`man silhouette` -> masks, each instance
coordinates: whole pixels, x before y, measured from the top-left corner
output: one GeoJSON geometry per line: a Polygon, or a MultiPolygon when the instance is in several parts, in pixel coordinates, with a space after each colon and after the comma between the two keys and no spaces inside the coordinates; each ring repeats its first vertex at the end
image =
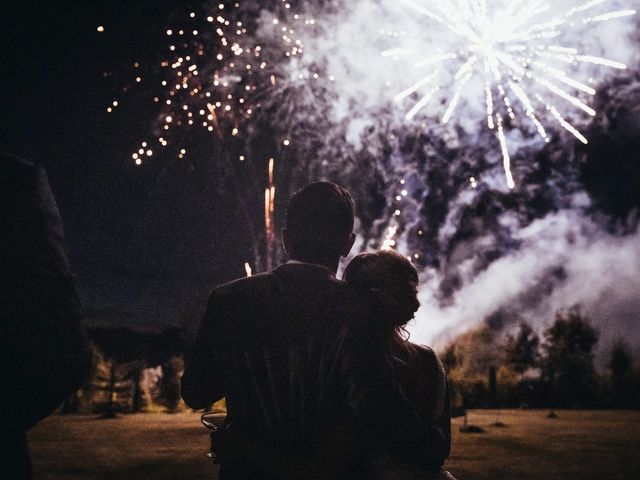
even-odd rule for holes
{"type": "Polygon", "coordinates": [[[193,348],[187,356],[182,383],[182,396],[187,404],[196,409],[206,408],[225,395],[228,409],[227,423],[237,451],[221,455],[220,479],[311,478],[363,478],[364,466],[358,454],[359,438],[354,432],[362,432],[410,461],[421,462],[426,443],[439,440],[438,433],[424,430],[415,411],[393,378],[392,368],[381,347],[383,335],[367,322],[369,305],[365,296],[354,291],[335,278],[340,258],[349,254],[355,239],[353,232],[354,208],[352,199],[347,191],[330,182],[311,183],[292,196],[287,209],[283,243],[290,260],[273,271],[229,283],[213,290],[193,348]]]}
{"type": "Polygon", "coordinates": [[[31,466],[25,433],[39,421],[53,412],[58,405],[82,385],[89,373],[91,359],[80,323],[79,302],[65,252],[62,222],[44,169],[17,158],[0,153],[0,286],[0,379],[3,384],[0,390],[0,478],[16,480],[32,478],[31,466]]]}

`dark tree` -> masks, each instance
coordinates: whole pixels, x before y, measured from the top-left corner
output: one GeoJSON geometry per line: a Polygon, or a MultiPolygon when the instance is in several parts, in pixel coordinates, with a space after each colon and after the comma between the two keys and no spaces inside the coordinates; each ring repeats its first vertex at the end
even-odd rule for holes
{"type": "Polygon", "coordinates": [[[612,350],[610,359],[607,365],[611,375],[611,390],[610,395],[612,406],[619,408],[628,408],[634,405],[633,391],[632,358],[627,346],[623,341],[617,341],[612,350]]]}
{"type": "Polygon", "coordinates": [[[537,366],[539,358],[539,346],[540,340],[531,327],[525,322],[521,322],[518,331],[515,336],[508,336],[506,347],[507,361],[514,371],[521,374],[529,369],[537,366]]]}
{"type": "Polygon", "coordinates": [[[458,363],[457,358],[455,352],[455,347],[453,343],[450,343],[440,357],[444,368],[447,373],[449,373],[456,367],[458,363]]]}
{"type": "Polygon", "coordinates": [[[490,366],[488,373],[488,404],[489,408],[496,408],[498,405],[498,390],[496,370],[495,366],[490,366]]]}
{"type": "Polygon", "coordinates": [[[145,365],[144,361],[137,361],[133,364],[130,376],[133,382],[132,403],[131,408],[133,413],[137,413],[141,412],[145,409],[144,394],[142,387],[142,381],[145,365]]]}
{"type": "Polygon", "coordinates": [[[132,397],[131,364],[121,364],[112,358],[108,357],[103,357],[97,362],[92,380],[94,391],[102,393],[102,399],[96,403],[95,408],[96,412],[103,414],[103,418],[115,418],[118,413],[122,413],[130,410],[132,397]]]}
{"type": "MultiPolygon", "coordinates": [[[[125,328],[93,328],[88,331],[95,352],[93,381],[88,384],[90,388],[85,393],[86,399],[96,397],[96,404],[93,410],[106,411],[108,416],[113,416],[114,412],[143,412],[147,406],[145,402],[145,393],[142,385],[144,370],[149,367],[154,367],[165,364],[178,354],[182,346],[182,338],[178,329],[170,328],[160,332],[140,332],[125,328]]],[[[161,387],[163,394],[166,388],[161,387]]],[[[176,402],[172,399],[171,406],[176,402]]],[[[173,383],[178,382],[174,377],[173,383]]]]}
{"type": "Polygon", "coordinates": [[[182,358],[174,356],[166,362],[162,364],[161,399],[162,403],[166,408],[169,413],[177,412],[181,401],[180,387],[180,377],[184,368],[182,358]]]}
{"type": "Polygon", "coordinates": [[[551,397],[552,406],[572,407],[577,406],[587,406],[592,403],[595,383],[594,354],[593,350],[598,340],[598,333],[587,318],[581,313],[579,307],[573,307],[565,311],[557,311],[554,324],[545,333],[543,368],[543,375],[549,386],[551,397]]]}

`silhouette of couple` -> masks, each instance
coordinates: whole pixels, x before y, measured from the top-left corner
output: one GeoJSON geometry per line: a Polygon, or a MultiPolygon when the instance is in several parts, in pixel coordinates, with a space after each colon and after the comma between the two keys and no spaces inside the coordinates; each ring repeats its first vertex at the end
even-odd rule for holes
{"type": "Polygon", "coordinates": [[[342,282],[335,277],[340,258],[348,255],[354,243],[354,203],[349,193],[335,184],[320,182],[308,185],[292,196],[287,209],[283,243],[290,260],[271,272],[231,282],[213,291],[196,340],[187,356],[181,395],[193,409],[203,409],[225,396],[228,410],[224,428],[212,433],[212,443],[220,469],[220,479],[441,479],[452,478],[442,467],[450,449],[450,407],[447,383],[440,361],[431,349],[405,341],[402,329],[417,311],[417,272],[405,257],[390,251],[360,254],[349,263],[342,282]]]}
{"type": "MultiPolygon", "coordinates": [[[[233,282],[214,290],[198,336],[187,358],[181,395],[192,408],[204,408],[226,396],[228,411],[226,425],[212,438],[221,468],[220,479],[357,479],[452,478],[441,468],[450,448],[449,398],[443,369],[432,350],[406,342],[399,333],[417,309],[417,272],[405,258],[390,251],[359,255],[347,267],[344,283],[335,277],[340,257],[348,254],[353,244],[353,202],[347,191],[330,183],[312,183],[291,197],[282,238],[290,260],[272,272],[233,282]]],[[[80,306],[65,252],[62,222],[43,169],[0,152],[0,266],[0,376],[5,384],[0,389],[0,478],[21,480],[33,477],[25,433],[86,381],[92,363],[80,322],[80,306]]]]}

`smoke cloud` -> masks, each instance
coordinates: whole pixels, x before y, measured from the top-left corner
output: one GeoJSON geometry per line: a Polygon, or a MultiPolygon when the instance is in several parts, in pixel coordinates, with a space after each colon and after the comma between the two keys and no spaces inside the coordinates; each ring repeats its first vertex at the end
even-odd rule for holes
{"type": "Polygon", "coordinates": [[[521,246],[494,262],[481,273],[466,279],[453,298],[444,306],[436,295],[440,278],[437,272],[425,272],[426,279],[420,292],[421,308],[410,331],[414,341],[442,346],[456,335],[480,323],[499,310],[505,308],[518,313],[533,325],[540,333],[553,322],[555,311],[578,304],[598,329],[601,335],[600,350],[605,350],[615,340],[621,338],[632,341],[635,349],[639,347],[640,294],[640,231],[624,237],[608,233],[579,210],[564,210],[535,221],[515,235],[521,246]]]}
{"type": "MultiPolygon", "coordinates": [[[[601,222],[589,215],[590,199],[578,188],[568,193],[557,187],[558,204],[550,211],[531,215],[536,219],[525,221],[507,209],[496,217],[500,227],[509,233],[510,246],[498,245],[502,253],[478,270],[476,257],[497,243],[495,232],[481,231],[456,247],[465,251],[449,254],[446,266],[427,267],[422,274],[421,306],[411,330],[412,340],[441,346],[458,334],[478,324],[505,307],[525,318],[541,333],[553,320],[556,310],[578,304],[601,332],[601,352],[618,337],[633,341],[640,354],[640,334],[636,325],[640,315],[640,231],[623,236],[606,230],[601,222]],[[450,295],[442,296],[442,283],[452,269],[460,280],[450,295]]],[[[372,155],[382,155],[369,140],[371,130],[380,129],[382,114],[389,131],[417,131],[429,129],[429,133],[439,135],[450,149],[471,148],[469,144],[461,146],[459,128],[464,132],[464,141],[483,147],[496,168],[485,170],[481,182],[490,191],[505,193],[504,178],[499,165],[499,148],[493,136],[482,135],[486,127],[485,78],[479,70],[460,93],[460,101],[448,127],[440,123],[454,93],[453,80],[464,60],[441,62],[425,69],[413,68],[416,59],[463,49],[459,37],[407,6],[408,1],[364,1],[332,2],[333,7],[307,13],[316,19],[314,30],[298,32],[306,48],[302,59],[287,65],[291,76],[308,74],[312,66],[321,65],[326,73],[329,124],[340,130],[353,151],[369,150],[372,155]],[[393,97],[429,73],[431,69],[441,86],[424,109],[408,121],[404,115],[426,92],[426,87],[398,102],[393,97]],[[389,49],[415,50],[413,55],[382,56],[389,49]]],[[[607,1],[562,29],[554,44],[575,48],[579,53],[608,58],[637,67],[639,60],[637,15],[608,21],[584,23],[583,19],[611,11],[631,9],[631,1],[607,1]]],[[[459,233],[459,214],[477,198],[477,192],[465,190],[448,198],[448,217],[438,228],[437,237],[441,245],[448,245],[459,233]]],[[[545,145],[521,109],[518,113],[520,119],[505,134],[512,154],[524,148],[530,158],[545,145]]],[[[586,63],[565,66],[570,76],[596,89],[617,73],[615,69],[586,63]]],[[[532,99],[538,93],[553,99],[564,118],[581,128],[589,124],[590,116],[532,82],[524,83],[532,99]]],[[[401,154],[393,156],[387,182],[413,169],[410,161],[401,154]]],[[[420,225],[422,193],[416,193],[410,209],[402,212],[407,225],[420,225]]],[[[539,17],[552,19],[584,1],[550,2],[550,10],[539,17]]],[[[545,129],[568,136],[551,116],[540,112],[545,129]]],[[[488,1],[489,8],[505,9],[512,1],[488,1]]],[[[398,242],[401,250],[409,250],[408,228],[398,242]]],[[[589,95],[579,93],[575,95],[586,104],[592,103],[589,95]]],[[[432,2],[414,2],[426,6],[432,2]]]]}
{"type": "MultiPolygon", "coordinates": [[[[418,60],[468,50],[469,43],[464,36],[453,34],[450,29],[411,8],[408,4],[419,4],[437,12],[436,1],[409,2],[382,0],[338,1],[332,2],[333,8],[328,8],[325,2],[320,2],[321,7],[310,7],[306,14],[315,19],[314,28],[297,32],[306,49],[300,60],[287,65],[291,75],[306,74],[310,65],[324,65],[327,73],[327,87],[333,91],[331,108],[332,124],[344,126],[346,121],[347,139],[358,148],[362,148],[361,137],[367,127],[377,125],[378,119],[372,113],[384,109],[387,118],[409,130],[441,120],[455,92],[455,76],[469,55],[460,53],[458,58],[416,67],[418,60]],[[425,86],[403,100],[395,102],[393,97],[431,73],[440,88],[422,110],[410,121],[403,117],[430,88],[425,86]],[[393,50],[408,51],[413,53],[392,55],[393,50]]],[[[577,52],[633,65],[638,64],[637,19],[632,16],[597,22],[584,23],[585,19],[592,18],[607,12],[630,10],[632,1],[617,0],[606,2],[575,16],[575,21],[559,28],[560,34],[551,41],[540,39],[540,44],[575,48],[577,52]]],[[[463,127],[468,134],[476,134],[486,116],[485,81],[494,79],[484,69],[479,61],[469,82],[460,92],[460,102],[452,118],[452,126],[463,127]]],[[[583,83],[595,87],[616,73],[615,69],[587,63],[569,64],[550,60],[549,64],[566,70],[569,75],[583,83]]],[[[537,92],[556,105],[566,119],[581,125],[589,118],[584,113],[533,81],[525,81],[523,85],[533,100],[537,92]]],[[[549,2],[550,9],[534,17],[534,23],[556,19],[573,7],[584,5],[583,0],[549,2]]],[[[525,132],[527,137],[534,136],[536,130],[521,111],[520,132],[512,130],[512,142],[525,132]]],[[[487,1],[490,11],[499,12],[513,2],[506,0],[487,1]]],[[[551,115],[546,115],[543,107],[538,114],[549,117],[545,123],[556,123],[551,115]]],[[[532,44],[537,40],[525,41],[514,40],[513,45],[532,44]]],[[[589,95],[577,94],[578,98],[588,103],[589,95]]],[[[458,2],[447,2],[456,10],[458,2]]]]}

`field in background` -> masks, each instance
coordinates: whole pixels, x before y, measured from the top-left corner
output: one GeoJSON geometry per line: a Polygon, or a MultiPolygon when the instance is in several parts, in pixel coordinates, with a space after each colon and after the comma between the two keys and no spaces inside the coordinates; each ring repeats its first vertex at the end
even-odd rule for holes
{"type": "MultiPolygon", "coordinates": [[[[459,433],[462,419],[454,419],[453,453],[448,463],[449,470],[461,480],[537,480],[550,479],[573,480],[628,480],[635,477],[640,469],[640,412],[606,411],[557,411],[558,419],[547,419],[547,411],[507,410],[498,414],[494,411],[474,410],[469,413],[469,423],[483,428],[486,433],[459,433]],[[504,427],[491,426],[497,420],[504,422],[504,427]]],[[[36,480],[89,479],[194,479],[217,479],[217,469],[205,456],[208,446],[208,436],[196,413],[148,414],[128,415],[112,421],[80,416],[53,416],[42,422],[29,434],[36,480]]]]}
{"type": "Polygon", "coordinates": [[[449,470],[461,480],[619,480],[629,480],[636,477],[640,469],[640,411],[555,411],[559,418],[551,419],[547,418],[548,411],[507,410],[498,415],[493,411],[474,410],[469,413],[469,423],[486,429],[484,434],[462,433],[457,431],[462,419],[456,419],[453,443],[453,453],[449,461],[449,470]],[[497,421],[505,423],[505,427],[490,426],[497,421]]]}

